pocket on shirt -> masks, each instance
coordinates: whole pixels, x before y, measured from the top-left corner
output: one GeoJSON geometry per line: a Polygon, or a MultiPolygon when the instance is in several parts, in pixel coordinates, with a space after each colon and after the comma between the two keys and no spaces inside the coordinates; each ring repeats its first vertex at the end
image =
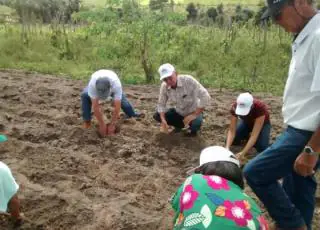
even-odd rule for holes
{"type": "Polygon", "coordinates": [[[186,107],[190,105],[190,107],[193,103],[193,99],[194,100],[192,96],[186,95],[188,96],[183,97],[183,99],[182,99],[184,107],[186,107]]]}

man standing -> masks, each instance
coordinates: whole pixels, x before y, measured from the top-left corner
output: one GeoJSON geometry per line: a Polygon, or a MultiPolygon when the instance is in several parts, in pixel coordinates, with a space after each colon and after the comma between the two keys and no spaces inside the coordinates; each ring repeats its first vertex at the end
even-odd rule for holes
{"type": "Polygon", "coordinates": [[[115,134],[116,124],[120,114],[120,106],[128,118],[129,117],[137,117],[141,114],[136,113],[123,92],[121,83],[116,73],[110,70],[106,70],[102,69],[97,71],[92,74],[90,81],[88,85],[83,91],[81,95],[82,107],[82,115],[84,122],[84,128],[91,128],[91,107],[93,107],[94,114],[99,124],[99,132],[101,136],[110,135],[115,134]],[[101,107],[98,100],[105,100],[109,98],[109,97],[113,97],[114,108],[110,124],[107,127],[104,121],[101,107]]]}
{"type": "Polygon", "coordinates": [[[255,147],[258,153],[262,152],[269,146],[269,142],[271,126],[270,121],[268,109],[266,104],[259,100],[254,98],[249,92],[243,93],[238,96],[237,101],[233,103],[230,112],[232,116],[231,117],[230,125],[227,136],[226,147],[228,149],[233,145],[239,145],[243,141],[247,141],[243,149],[237,155],[238,158],[243,158],[250,151],[252,147],[255,147]]]}
{"type": "Polygon", "coordinates": [[[169,127],[170,126],[174,126],[177,132],[184,128],[188,128],[190,131],[189,136],[195,136],[199,130],[201,126],[203,118],[202,114],[206,106],[209,104],[210,96],[208,92],[199,82],[189,75],[178,75],[173,66],[167,63],[160,66],[159,68],[160,80],[163,81],[160,88],[160,92],[158,104],[158,110],[154,117],[155,121],[161,122],[161,129],[167,132],[169,127]]]}
{"type": "Polygon", "coordinates": [[[315,193],[317,185],[313,175],[319,164],[317,164],[320,150],[320,29],[320,16],[314,8],[311,0],[268,0],[268,8],[263,17],[271,16],[273,20],[287,31],[296,34],[292,46],[292,55],[287,82],[285,87],[282,110],[286,129],[273,145],[268,148],[247,164],[243,171],[249,185],[264,204],[276,224],[275,229],[298,230],[312,229],[312,219],[315,206],[315,193]],[[277,181],[284,178],[282,187],[277,181]]]}

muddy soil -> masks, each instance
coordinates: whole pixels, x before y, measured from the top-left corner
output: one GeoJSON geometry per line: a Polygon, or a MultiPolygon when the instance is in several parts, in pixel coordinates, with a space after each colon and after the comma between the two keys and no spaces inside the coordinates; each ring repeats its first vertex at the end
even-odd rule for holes
{"type": "MultiPolygon", "coordinates": [[[[80,115],[80,93],[86,82],[33,73],[9,70],[0,72],[0,126],[7,130],[9,141],[0,146],[0,160],[8,164],[21,187],[19,194],[21,199],[23,212],[28,219],[20,229],[40,230],[45,229],[81,229],[90,230],[111,229],[133,230],[137,229],[160,230],[170,229],[172,219],[170,207],[167,200],[186,176],[185,172],[191,167],[197,165],[200,149],[210,145],[223,145],[228,125],[229,107],[239,92],[210,89],[212,104],[205,113],[205,120],[200,136],[192,138],[178,134],[166,135],[159,133],[159,126],[152,119],[157,101],[159,86],[125,86],[125,91],[129,99],[139,111],[145,112],[145,119],[121,120],[121,132],[116,136],[100,138],[95,129],[83,130],[80,115]]],[[[269,104],[272,115],[272,141],[283,129],[281,114],[281,97],[275,97],[268,93],[255,95],[269,104]]],[[[0,215],[0,229],[14,229],[7,216],[0,215]]],[[[314,229],[320,229],[320,208],[318,204],[314,220],[314,229]]],[[[110,115],[111,108],[109,103],[104,105],[105,114],[110,115]]],[[[245,188],[251,194],[250,190],[245,188]]]]}

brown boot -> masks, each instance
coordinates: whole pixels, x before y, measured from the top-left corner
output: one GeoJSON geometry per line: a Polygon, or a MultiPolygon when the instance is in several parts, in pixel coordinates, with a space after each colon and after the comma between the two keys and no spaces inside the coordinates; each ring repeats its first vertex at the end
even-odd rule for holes
{"type": "Polygon", "coordinates": [[[84,121],[83,124],[83,128],[87,129],[91,128],[91,121],[84,121]]]}

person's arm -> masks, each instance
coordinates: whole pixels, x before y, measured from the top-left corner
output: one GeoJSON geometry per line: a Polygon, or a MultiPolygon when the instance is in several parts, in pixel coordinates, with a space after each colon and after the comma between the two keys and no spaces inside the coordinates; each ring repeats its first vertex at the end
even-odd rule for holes
{"type": "Polygon", "coordinates": [[[159,95],[158,104],[157,110],[160,116],[161,122],[161,128],[162,132],[168,132],[169,127],[166,120],[165,115],[166,109],[166,105],[168,98],[167,91],[167,87],[166,83],[162,83],[160,87],[160,91],[159,95]]]}
{"type": "Polygon", "coordinates": [[[228,134],[227,133],[226,148],[229,149],[230,149],[231,146],[234,140],[236,132],[237,121],[238,119],[237,117],[232,115],[231,120],[229,127],[228,134]]]}
{"type": "Polygon", "coordinates": [[[319,158],[320,148],[320,126],[314,133],[306,146],[310,146],[316,153],[315,153],[311,155],[310,154],[303,151],[297,158],[294,165],[294,168],[297,173],[298,174],[302,176],[310,176],[314,174],[315,173],[314,168],[316,165],[319,158]]]}
{"type": "Polygon", "coordinates": [[[187,125],[192,121],[198,117],[205,109],[209,104],[211,98],[208,92],[196,79],[192,78],[190,78],[187,83],[192,91],[194,91],[195,95],[196,98],[200,100],[199,101],[198,108],[193,112],[187,116],[186,116],[184,120],[184,124],[187,125]]]}
{"type": "Polygon", "coordinates": [[[197,116],[199,116],[204,110],[204,108],[197,108],[194,112],[186,116],[183,121],[185,126],[185,127],[189,127],[188,126],[190,123],[191,122],[197,118],[197,116]]]}
{"type": "Polygon", "coordinates": [[[104,121],[103,116],[101,109],[101,106],[99,104],[99,100],[98,98],[94,98],[93,100],[92,98],[92,102],[94,114],[97,120],[98,120],[99,128],[99,132],[102,137],[103,137],[107,134],[107,130],[106,125],[104,121]]]}
{"type": "Polygon", "coordinates": [[[201,114],[209,104],[211,99],[210,95],[207,90],[207,89],[204,88],[199,82],[195,80],[194,82],[195,86],[194,85],[196,92],[197,96],[199,99],[199,103],[198,107],[194,113],[195,116],[197,116],[201,114]]]}
{"type": "Polygon", "coordinates": [[[166,123],[165,114],[165,112],[161,112],[159,113],[160,115],[161,123],[166,123]]]}
{"type": "Polygon", "coordinates": [[[99,126],[105,126],[105,123],[103,119],[103,114],[101,110],[101,106],[99,104],[99,99],[97,98],[93,99],[92,98],[92,102],[94,114],[99,124],[99,126]]]}
{"type": "Polygon", "coordinates": [[[320,128],[318,128],[314,133],[309,141],[307,145],[312,147],[312,148],[315,152],[320,153],[320,128]]]}
{"type": "Polygon", "coordinates": [[[196,117],[202,113],[205,109],[206,108],[197,108],[194,113],[194,114],[196,117]]]}
{"type": "Polygon", "coordinates": [[[20,212],[20,202],[17,194],[15,194],[10,200],[8,204],[9,211],[12,217],[17,220],[21,219],[20,212]]]}
{"type": "Polygon", "coordinates": [[[115,125],[117,122],[120,114],[121,104],[121,100],[115,100],[114,103],[114,109],[112,114],[111,123],[111,124],[115,125]]]}
{"type": "Polygon", "coordinates": [[[166,83],[163,82],[160,87],[160,91],[159,96],[157,109],[160,115],[162,114],[160,113],[165,113],[166,111],[166,104],[168,99],[167,92],[167,87],[166,83]]]}
{"type": "Polygon", "coordinates": [[[258,138],[264,124],[265,119],[265,115],[264,115],[255,119],[254,126],[248,141],[245,146],[241,152],[243,157],[255,144],[258,138]]]}

